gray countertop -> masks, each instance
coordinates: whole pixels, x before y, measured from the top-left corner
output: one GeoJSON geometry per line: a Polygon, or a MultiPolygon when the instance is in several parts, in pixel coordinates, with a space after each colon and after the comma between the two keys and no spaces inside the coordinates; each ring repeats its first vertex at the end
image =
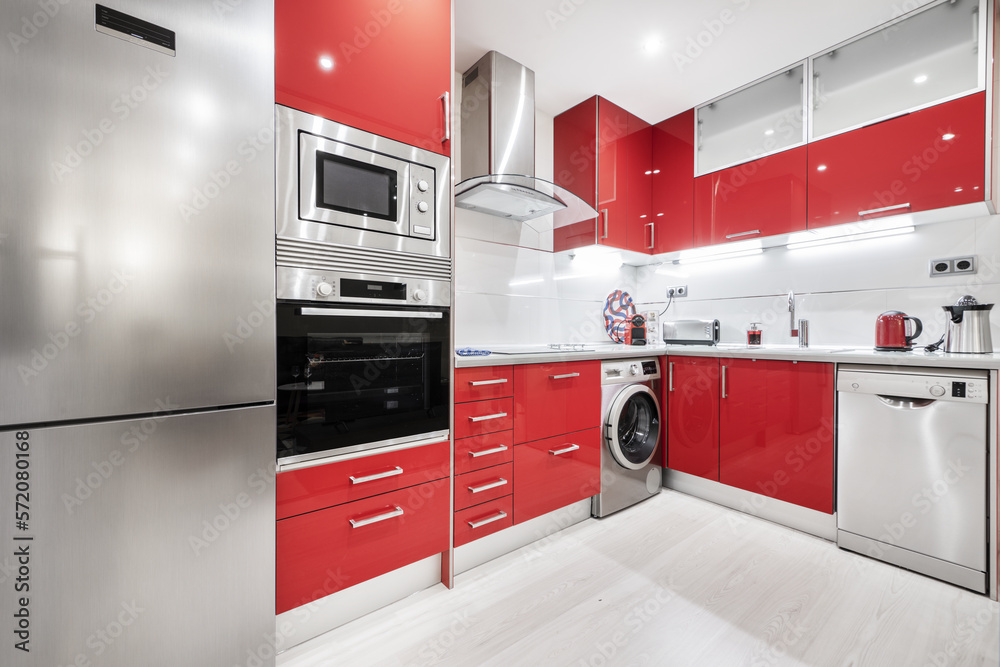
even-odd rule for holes
{"type": "Polygon", "coordinates": [[[925,352],[921,346],[910,352],[878,352],[871,348],[853,348],[846,346],[811,346],[803,349],[796,346],[767,345],[751,349],[742,344],[720,344],[716,346],[673,345],[631,346],[606,343],[587,344],[587,351],[541,351],[545,346],[501,346],[487,347],[495,352],[486,356],[456,357],[457,368],[502,365],[649,357],[666,355],[791,360],[815,362],[915,366],[974,369],[1000,369],[1000,354],[948,354],[941,352],[925,352]]]}

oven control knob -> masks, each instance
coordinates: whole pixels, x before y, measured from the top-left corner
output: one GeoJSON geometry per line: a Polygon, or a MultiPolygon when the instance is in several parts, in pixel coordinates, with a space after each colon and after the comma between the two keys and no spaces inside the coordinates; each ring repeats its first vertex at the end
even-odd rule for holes
{"type": "Polygon", "coordinates": [[[935,397],[939,397],[943,396],[946,392],[945,388],[940,385],[935,385],[929,388],[930,394],[935,397]]]}
{"type": "Polygon", "coordinates": [[[429,206],[426,202],[422,201],[417,204],[417,208],[419,212],[424,213],[428,212],[429,206]]]}
{"type": "Polygon", "coordinates": [[[417,184],[417,187],[420,192],[425,192],[429,189],[429,185],[427,181],[423,180],[419,180],[417,184]]]}
{"type": "Polygon", "coordinates": [[[639,374],[640,369],[638,364],[634,363],[630,365],[629,370],[630,375],[635,376],[639,374]]]}
{"type": "Polygon", "coordinates": [[[414,301],[423,301],[427,296],[426,292],[422,289],[414,289],[413,296],[414,301]]]}
{"type": "Polygon", "coordinates": [[[320,283],[316,286],[316,291],[318,295],[324,297],[328,297],[332,295],[334,290],[333,286],[329,283],[324,281],[320,283]]]}

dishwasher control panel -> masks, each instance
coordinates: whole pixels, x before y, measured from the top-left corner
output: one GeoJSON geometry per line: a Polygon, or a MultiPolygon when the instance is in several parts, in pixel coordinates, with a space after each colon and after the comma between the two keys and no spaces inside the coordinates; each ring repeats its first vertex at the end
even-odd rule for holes
{"type": "Polygon", "coordinates": [[[988,403],[988,373],[983,372],[958,370],[951,372],[937,370],[933,373],[916,373],[857,370],[842,370],[838,373],[837,390],[848,393],[873,394],[893,397],[927,399],[953,402],[988,403]]]}

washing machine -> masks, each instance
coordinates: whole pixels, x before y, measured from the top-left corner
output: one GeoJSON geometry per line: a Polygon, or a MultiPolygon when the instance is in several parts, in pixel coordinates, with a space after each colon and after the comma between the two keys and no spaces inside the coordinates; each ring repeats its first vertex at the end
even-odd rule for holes
{"type": "Polygon", "coordinates": [[[661,487],[660,447],[661,409],[658,397],[660,377],[659,361],[655,358],[635,358],[603,362],[601,372],[602,391],[601,412],[602,420],[601,475],[601,492],[592,500],[592,516],[603,517],[658,494],[661,487]]]}

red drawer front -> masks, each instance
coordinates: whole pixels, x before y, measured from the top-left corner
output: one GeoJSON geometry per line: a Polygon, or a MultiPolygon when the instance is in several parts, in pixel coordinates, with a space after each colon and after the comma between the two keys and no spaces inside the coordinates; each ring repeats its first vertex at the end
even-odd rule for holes
{"type": "Polygon", "coordinates": [[[514,433],[515,443],[522,443],[600,426],[600,361],[590,361],[524,365],[515,367],[515,408],[514,433]]]}
{"type": "Polygon", "coordinates": [[[462,438],[502,431],[509,430],[513,427],[514,398],[503,398],[456,404],[455,409],[455,438],[462,438]]]}
{"type": "Polygon", "coordinates": [[[512,496],[508,495],[501,498],[463,510],[456,512],[454,516],[454,546],[458,547],[485,536],[499,531],[512,525],[513,521],[512,496]]]}
{"type": "Polygon", "coordinates": [[[512,493],[513,487],[513,462],[460,475],[455,478],[455,509],[460,510],[490,501],[512,493]]]}
{"type": "Polygon", "coordinates": [[[457,475],[513,461],[513,430],[499,432],[466,438],[455,441],[455,474],[457,475]]]}
{"type": "Polygon", "coordinates": [[[277,527],[276,613],[281,613],[448,549],[450,512],[449,480],[444,479],[279,521],[277,527]],[[402,515],[389,516],[402,510],[402,515]]]}
{"type": "Polygon", "coordinates": [[[601,440],[599,427],[515,446],[514,465],[515,484],[514,497],[514,523],[523,522],[600,493],[600,454],[601,440]],[[576,445],[577,449],[564,451],[576,445]]]}
{"type": "Polygon", "coordinates": [[[493,366],[478,368],[461,368],[455,370],[455,403],[508,397],[513,396],[513,366],[493,366]]]}
{"type": "Polygon", "coordinates": [[[276,479],[277,518],[281,519],[408,487],[428,481],[450,477],[450,456],[449,443],[444,441],[436,444],[389,452],[280,473],[276,479]]]}
{"type": "Polygon", "coordinates": [[[985,93],[977,93],[880,123],[838,135],[809,144],[808,217],[810,228],[846,223],[898,214],[984,201],[985,137],[985,93]],[[878,210],[896,206],[883,213],[878,210]]]}

